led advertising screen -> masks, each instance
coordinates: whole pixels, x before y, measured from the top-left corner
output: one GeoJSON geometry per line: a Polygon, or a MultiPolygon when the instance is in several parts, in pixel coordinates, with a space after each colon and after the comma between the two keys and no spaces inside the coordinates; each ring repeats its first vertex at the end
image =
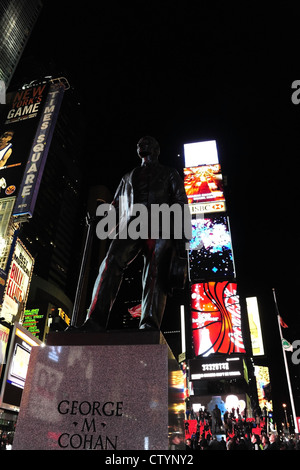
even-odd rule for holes
{"type": "Polygon", "coordinates": [[[14,409],[20,405],[22,394],[25,384],[31,351],[33,346],[38,346],[42,343],[25,330],[19,323],[15,323],[10,344],[6,367],[3,379],[1,394],[1,407],[8,409],[14,409]]]}
{"type": "Polygon", "coordinates": [[[188,143],[184,144],[184,151],[185,167],[191,167],[201,165],[206,165],[219,163],[217,147],[215,139],[208,141],[204,141],[200,142],[188,143]]]}
{"type": "Polygon", "coordinates": [[[270,381],[269,368],[265,366],[259,366],[255,365],[254,368],[256,382],[258,397],[258,402],[261,409],[262,409],[266,406],[268,410],[272,410],[272,401],[268,399],[268,395],[267,390],[270,389],[270,381]]]}
{"type": "Polygon", "coordinates": [[[227,215],[215,215],[203,216],[192,219],[192,238],[190,242],[189,260],[190,266],[190,277],[192,282],[196,282],[206,280],[214,280],[226,278],[235,278],[235,272],[231,238],[227,215]]]}
{"type": "Polygon", "coordinates": [[[225,201],[223,189],[223,182],[221,170],[221,166],[218,164],[213,165],[207,165],[188,168],[184,168],[184,184],[189,203],[197,203],[218,202],[225,201]]]}
{"type": "Polygon", "coordinates": [[[191,314],[192,332],[195,356],[201,356],[205,357],[215,353],[229,354],[236,353],[245,353],[244,343],[241,328],[241,313],[239,299],[237,292],[237,283],[225,282],[210,282],[193,284],[191,290],[191,314]]]}

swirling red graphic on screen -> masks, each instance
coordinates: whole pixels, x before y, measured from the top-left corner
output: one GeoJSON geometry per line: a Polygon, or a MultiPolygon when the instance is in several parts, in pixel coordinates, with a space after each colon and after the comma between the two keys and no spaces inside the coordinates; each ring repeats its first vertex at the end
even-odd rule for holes
{"type": "Polygon", "coordinates": [[[245,353],[245,349],[241,329],[241,316],[239,298],[237,294],[237,287],[236,283],[226,282],[206,282],[192,285],[191,304],[192,327],[195,356],[207,356],[216,352],[225,354],[240,353],[245,353]]]}

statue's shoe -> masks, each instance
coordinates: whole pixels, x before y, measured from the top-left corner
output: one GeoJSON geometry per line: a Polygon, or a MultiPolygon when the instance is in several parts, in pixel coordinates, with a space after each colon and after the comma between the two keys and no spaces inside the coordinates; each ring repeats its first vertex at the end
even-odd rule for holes
{"type": "Polygon", "coordinates": [[[65,331],[65,332],[70,333],[90,333],[99,332],[103,332],[107,331],[103,327],[93,320],[94,319],[89,318],[84,324],[79,327],[71,326],[68,327],[65,331]]]}

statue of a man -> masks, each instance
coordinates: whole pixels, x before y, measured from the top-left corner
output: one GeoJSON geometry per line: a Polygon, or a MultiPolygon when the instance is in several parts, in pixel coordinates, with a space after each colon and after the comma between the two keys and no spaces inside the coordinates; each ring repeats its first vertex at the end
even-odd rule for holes
{"type": "Polygon", "coordinates": [[[98,276],[94,285],[91,302],[85,323],[76,330],[81,331],[104,331],[107,326],[111,309],[116,298],[126,267],[141,253],[144,258],[144,265],[142,283],[143,288],[139,329],[150,329],[159,330],[163,316],[168,293],[170,289],[170,267],[175,255],[187,259],[185,244],[190,235],[186,236],[187,223],[183,221],[181,235],[175,234],[171,229],[169,238],[164,237],[160,228],[155,227],[156,238],[151,238],[151,208],[155,205],[160,205],[164,204],[170,206],[175,204],[181,208],[182,221],[187,213],[188,203],[182,179],[176,170],[160,164],[158,160],[160,149],[158,142],[152,137],[147,136],[140,139],[137,145],[137,152],[142,161],[141,166],[134,169],[123,177],[115,194],[112,205],[119,217],[119,227],[128,224],[132,221],[132,207],[136,204],[146,206],[147,217],[148,237],[141,238],[121,237],[117,232],[111,243],[106,256],[100,267],[98,276]],[[119,207],[122,201],[123,208],[119,207]]]}

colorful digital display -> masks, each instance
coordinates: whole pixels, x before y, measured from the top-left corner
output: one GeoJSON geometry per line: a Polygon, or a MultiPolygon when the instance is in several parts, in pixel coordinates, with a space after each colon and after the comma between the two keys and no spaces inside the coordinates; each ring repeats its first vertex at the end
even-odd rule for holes
{"type": "Polygon", "coordinates": [[[190,275],[192,282],[207,280],[216,280],[222,278],[232,278],[235,274],[231,237],[228,224],[228,218],[224,215],[212,215],[199,217],[192,219],[192,238],[190,241],[190,251],[189,255],[190,269],[190,275]]]}
{"type": "Polygon", "coordinates": [[[218,202],[225,200],[223,190],[223,182],[220,163],[213,165],[207,165],[188,168],[184,168],[184,184],[189,203],[195,203],[218,202]]]}
{"type": "Polygon", "coordinates": [[[239,299],[237,292],[237,283],[226,282],[212,282],[193,284],[191,294],[191,310],[192,332],[195,356],[201,356],[206,357],[213,353],[221,353],[225,354],[240,353],[245,353],[245,349],[241,329],[241,313],[239,299]]]}
{"type": "Polygon", "coordinates": [[[204,141],[184,144],[184,151],[185,167],[191,167],[195,166],[202,165],[214,164],[219,163],[217,147],[215,139],[210,141],[204,141]]]}
{"type": "Polygon", "coordinates": [[[257,389],[259,406],[260,406],[262,410],[265,406],[269,409],[267,410],[272,410],[272,401],[268,400],[266,396],[266,389],[270,388],[270,381],[269,368],[265,366],[259,366],[255,365],[254,367],[257,389]]]}
{"type": "Polygon", "coordinates": [[[1,113],[0,130],[0,198],[5,198],[9,196],[17,196],[26,165],[27,158],[31,148],[49,88],[48,84],[38,84],[29,88],[23,88],[17,91],[8,93],[6,97],[6,102],[1,113]]]}

